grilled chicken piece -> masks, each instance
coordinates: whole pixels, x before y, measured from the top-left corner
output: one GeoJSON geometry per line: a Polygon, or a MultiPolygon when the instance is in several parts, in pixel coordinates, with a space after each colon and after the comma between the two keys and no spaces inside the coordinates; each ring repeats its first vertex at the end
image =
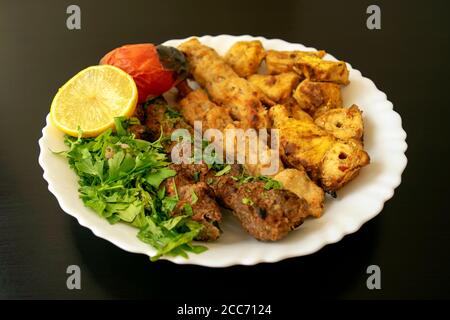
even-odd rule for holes
{"type": "Polygon", "coordinates": [[[356,176],[361,168],[369,163],[369,156],[358,144],[350,140],[346,141],[338,139],[312,122],[307,120],[298,120],[290,117],[287,109],[281,105],[276,105],[270,109],[270,114],[274,127],[280,129],[280,143],[281,155],[285,163],[300,170],[304,167],[313,180],[317,183],[326,191],[332,193],[344,185],[356,176]]]}
{"type": "Polygon", "coordinates": [[[257,133],[253,131],[249,133],[241,128],[235,126],[240,124],[237,123],[227,125],[224,131],[225,134],[223,143],[220,147],[224,152],[224,156],[229,164],[232,158],[239,163],[244,165],[245,168],[250,175],[259,176],[259,175],[272,176],[284,169],[283,164],[280,159],[279,156],[278,148],[271,149],[269,145],[271,138],[267,134],[267,141],[260,140],[261,136],[258,137],[257,133]],[[231,146],[227,144],[231,142],[231,146]]]}
{"type": "Polygon", "coordinates": [[[353,105],[349,108],[338,108],[330,110],[322,114],[314,120],[315,124],[330,133],[338,139],[347,140],[353,140],[356,142],[362,143],[364,129],[362,112],[357,105],[353,105]]]}
{"type": "Polygon", "coordinates": [[[227,52],[224,58],[225,60],[233,69],[240,77],[247,77],[251,75],[256,73],[261,63],[265,56],[265,52],[264,48],[262,44],[258,39],[254,41],[240,41],[235,43],[227,52]]]}
{"type": "Polygon", "coordinates": [[[299,82],[300,78],[295,72],[289,72],[276,75],[268,75],[256,74],[249,77],[248,79],[251,83],[257,87],[268,97],[272,100],[276,102],[286,99],[291,96],[292,92],[299,82]]]}
{"type": "Polygon", "coordinates": [[[307,120],[313,121],[313,118],[307,113],[300,108],[296,100],[291,96],[286,99],[281,101],[279,104],[283,105],[286,109],[287,110],[290,117],[300,120],[304,118],[307,120]]]}
{"type": "Polygon", "coordinates": [[[342,100],[340,87],[338,84],[327,82],[318,82],[305,79],[297,86],[292,97],[297,101],[299,107],[313,117],[315,117],[328,110],[336,108],[342,107],[342,100]]]}
{"type": "Polygon", "coordinates": [[[222,217],[219,206],[214,199],[214,194],[207,184],[196,178],[196,171],[199,175],[203,170],[205,175],[208,169],[206,165],[180,164],[173,164],[168,167],[178,172],[176,176],[165,180],[164,185],[166,189],[166,193],[171,196],[178,195],[179,200],[172,214],[177,215],[185,214],[184,209],[188,203],[193,210],[192,220],[201,223],[203,228],[195,240],[210,241],[218,239],[221,233],[219,227],[222,217]]]}
{"type": "Polygon", "coordinates": [[[258,240],[271,241],[279,240],[286,236],[289,232],[299,226],[310,213],[307,202],[290,191],[279,189],[266,190],[264,187],[265,183],[261,181],[246,182],[241,184],[233,178],[241,175],[241,167],[238,165],[233,165],[231,172],[218,177],[211,171],[208,177],[209,186],[213,189],[216,196],[225,207],[231,209],[240,222],[243,227],[247,232],[258,240]]]}
{"type": "Polygon", "coordinates": [[[345,61],[333,61],[323,60],[317,56],[311,55],[305,55],[295,60],[294,64],[293,69],[300,74],[311,80],[316,81],[332,82],[337,84],[346,85],[349,83],[348,76],[349,78],[349,72],[346,65],[345,61]]]}
{"type": "Polygon", "coordinates": [[[201,89],[197,89],[187,94],[184,98],[179,101],[179,108],[180,112],[186,121],[193,127],[195,121],[201,121],[203,130],[211,128],[220,130],[224,130],[226,126],[234,122],[231,117],[229,108],[225,107],[221,107],[210,101],[205,91],[201,89]]]}
{"type": "Polygon", "coordinates": [[[303,168],[299,167],[300,169],[289,168],[283,170],[272,178],[282,183],[283,188],[292,192],[298,196],[305,199],[308,204],[310,209],[311,215],[317,218],[321,216],[323,212],[323,206],[325,198],[324,191],[312,181],[308,176],[306,172],[303,168]]]}
{"type": "Polygon", "coordinates": [[[240,121],[243,128],[268,128],[268,118],[267,113],[261,101],[269,102],[269,99],[245,79],[239,77],[236,73],[215,50],[200,43],[197,39],[194,38],[181,44],[179,48],[186,56],[191,68],[191,72],[194,78],[201,86],[205,88],[213,101],[219,105],[229,108],[231,116],[234,120],[240,121]]]}
{"type": "Polygon", "coordinates": [[[284,51],[268,50],[266,53],[266,58],[265,60],[268,74],[279,74],[292,71],[296,60],[304,56],[312,55],[321,58],[327,53],[323,50],[317,51],[284,51]]]}

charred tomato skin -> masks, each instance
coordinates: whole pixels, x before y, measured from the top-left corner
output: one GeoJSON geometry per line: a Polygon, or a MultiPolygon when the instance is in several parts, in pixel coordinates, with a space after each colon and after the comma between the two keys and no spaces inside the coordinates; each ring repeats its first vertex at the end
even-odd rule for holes
{"type": "Polygon", "coordinates": [[[109,52],[100,60],[100,64],[106,64],[113,65],[123,70],[132,76],[138,89],[138,103],[145,102],[148,98],[152,98],[160,95],[172,88],[176,83],[179,78],[180,71],[186,68],[186,61],[182,53],[175,48],[168,47],[160,48],[150,43],[138,44],[125,45],[109,52]],[[160,57],[160,51],[162,59],[160,57]]]}

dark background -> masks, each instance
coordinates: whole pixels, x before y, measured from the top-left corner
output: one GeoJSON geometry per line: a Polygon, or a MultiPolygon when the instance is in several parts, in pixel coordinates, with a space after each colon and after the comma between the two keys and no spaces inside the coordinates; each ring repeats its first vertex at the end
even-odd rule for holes
{"type": "Polygon", "coordinates": [[[448,6],[445,1],[385,1],[213,1],[75,1],[0,1],[0,269],[0,298],[130,298],[219,300],[232,299],[249,299],[269,302],[279,297],[304,298],[398,299],[407,298],[450,298],[450,220],[448,206],[448,141],[450,56],[448,6]],[[58,88],[79,70],[94,64],[108,51],[122,44],[144,42],[160,43],[166,40],[204,34],[248,34],[282,39],[324,49],[341,59],[348,61],[384,91],[402,117],[409,147],[407,153],[409,161],[400,186],[379,215],[356,232],[310,256],[290,259],[273,264],[215,269],[192,266],[180,266],[164,261],[151,264],[146,256],[130,254],[95,236],[60,209],[55,198],[49,193],[38,163],[38,141],[52,99],[58,88]],[[82,14],[82,30],[70,32],[66,27],[66,7],[71,4],[79,4],[82,14]],[[82,290],[69,291],[66,287],[66,267],[72,264],[80,265],[82,272],[82,290]],[[382,29],[373,31],[366,29],[366,9],[369,4],[379,4],[382,12],[382,29]],[[381,267],[382,289],[371,291],[366,288],[366,267],[374,263],[381,267]]]}

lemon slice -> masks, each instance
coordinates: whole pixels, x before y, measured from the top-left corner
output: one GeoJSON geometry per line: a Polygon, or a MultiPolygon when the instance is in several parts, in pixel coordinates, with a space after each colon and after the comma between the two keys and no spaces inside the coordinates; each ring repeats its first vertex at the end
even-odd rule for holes
{"type": "Polygon", "coordinates": [[[133,113],[137,105],[138,95],[136,84],[131,76],[122,70],[116,67],[108,65],[101,65],[86,68],[77,74],[59,89],[53,100],[50,112],[52,120],[55,126],[64,132],[72,136],[78,136],[80,128],[83,137],[92,137],[98,135],[114,125],[114,117],[123,116],[130,117],[133,113]]]}

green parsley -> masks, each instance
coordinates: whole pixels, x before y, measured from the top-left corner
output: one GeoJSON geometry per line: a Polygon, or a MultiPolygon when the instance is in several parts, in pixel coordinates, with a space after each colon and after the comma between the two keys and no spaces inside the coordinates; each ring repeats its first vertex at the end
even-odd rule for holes
{"type": "Polygon", "coordinates": [[[249,175],[244,172],[243,172],[238,176],[232,176],[232,179],[236,181],[241,185],[247,183],[256,181],[260,181],[265,182],[264,187],[266,191],[273,189],[282,189],[282,183],[269,177],[260,175],[261,176],[253,176],[249,175]]]}
{"type": "Polygon", "coordinates": [[[242,197],[242,202],[244,205],[248,205],[250,206],[254,204],[254,203],[250,198],[244,197],[243,199],[242,197]]]}
{"type": "Polygon", "coordinates": [[[193,178],[195,182],[199,182],[200,178],[200,174],[199,172],[195,172],[193,175],[193,178]]]}
{"type": "Polygon", "coordinates": [[[230,170],[231,172],[231,165],[227,164],[229,165],[227,165],[222,169],[220,171],[216,172],[215,176],[221,176],[229,172],[230,170]]]}
{"type": "MultiPolygon", "coordinates": [[[[70,166],[78,176],[79,190],[80,197],[86,207],[90,208],[113,224],[122,221],[140,229],[137,235],[140,240],[153,246],[158,252],[150,259],[153,261],[164,255],[187,257],[187,252],[199,253],[205,251],[205,247],[190,244],[203,228],[201,224],[190,219],[193,213],[191,205],[184,206],[184,214],[176,216],[172,213],[179,201],[178,192],[175,185],[176,196],[167,196],[162,183],[168,178],[175,176],[176,172],[168,167],[169,163],[161,144],[161,139],[152,142],[136,139],[126,130],[130,122],[122,118],[115,118],[116,133],[110,129],[95,138],[77,138],[66,136],[65,143],[70,149],[61,153],[67,157],[70,166]]],[[[193,202],[199,198],[195,195],[193,202]]]]}
{"type": "Polygon", "coordinates": [[[265,190],[278,189],[282,189],[282,183],[269,177],[263,176],[259,176],[258,179],[265,182],[264,188],[265,190]]]}
{"type": "Polygon", "coordinates": [[[181,114],[177,111],[169,107],[167,107],[167,111],[165,113],[166,118],[169,119],[177,119],[181,118],[181,114]]]}
{"type": "Polygon", "coordinates": [[[191,198],[191,203],[193,206],[196,202],[197,204],[198,198],[198,197],[194,191],[192,191],[191,198]]]}
{"type": "Polygon", "coordinates": [[[186,203],[183,208],[184,212],[189,216],[192,216],[194,214],[192,206],[190,204],[186,203]]]}

